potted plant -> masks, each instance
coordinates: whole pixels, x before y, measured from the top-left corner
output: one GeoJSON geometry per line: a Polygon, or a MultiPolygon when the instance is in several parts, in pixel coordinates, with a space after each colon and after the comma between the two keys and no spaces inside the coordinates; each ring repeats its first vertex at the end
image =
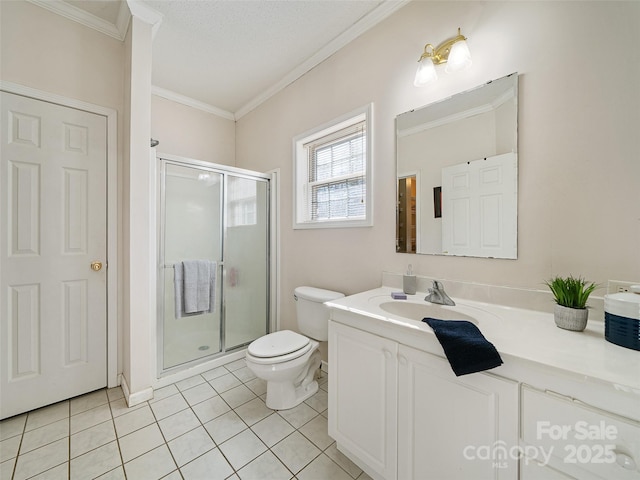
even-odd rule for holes
{"type": "Polygon", "coordinates": [[[588,316],[588,311],[586,304],[589,296],[598,286],[593,283],[589,283],[581,277],[576,278],[571,275],[567,277],[561,277],[557,276],[546,282],[546,284],[553,293],[556,303],[554,310],[554,319],[557,326],[566,330],[579,331],[583,331],[586,327],[588,316]]]}

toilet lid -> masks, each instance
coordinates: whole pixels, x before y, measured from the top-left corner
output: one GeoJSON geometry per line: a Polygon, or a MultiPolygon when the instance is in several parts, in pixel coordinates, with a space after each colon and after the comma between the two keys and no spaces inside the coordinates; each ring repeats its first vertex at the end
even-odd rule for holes
{"type": "Polygon", "coordinates": [[[309,344],[310,340],[306,337],[290,330],[283,330],[266,335],[254,341],[249,345],[248,350],[249,354],[256,357],[269,358],[288,354],[294,352],[303,348],[309,344]]]}

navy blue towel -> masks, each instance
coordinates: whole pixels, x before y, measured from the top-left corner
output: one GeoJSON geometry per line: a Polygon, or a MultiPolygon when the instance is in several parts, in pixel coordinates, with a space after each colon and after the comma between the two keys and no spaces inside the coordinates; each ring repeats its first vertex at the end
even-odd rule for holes
{"type": "Polygon", "coordinates": [[[434,331],[456,376],[468,374],[493,368],[500,366],[503,362],[494,345],[487,340],[473,323],[466,321],[441,320],[425,317],[422,321],[428,324],[434,331]]]}

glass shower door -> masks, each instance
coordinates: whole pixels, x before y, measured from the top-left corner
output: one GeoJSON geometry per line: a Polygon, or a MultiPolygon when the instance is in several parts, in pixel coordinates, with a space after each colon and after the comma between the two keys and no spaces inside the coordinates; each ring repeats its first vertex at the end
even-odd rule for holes
{"type": "Polygon", "coordinates": [[[163,343],[161,363],[163,371],[219,352],[222,348],[220,322],[221,282],[220,278],[222,253],[222,209],[223,175],[206,169],[163,162],[162,179],[164,183],[162,205],[161,257],[164,261],[162,267],[164,291],[163,300],[164,320],[161,335],[163,343]],[[217,262],[214,305],[211,312],[188,316],[181,316],[175,312],[174,275],[174,266],[185,260],[205,260],[217,262]]]}
{"type": "Polygon", "coordinates": [[[224,244],[225,272],[224,298],[225,296],[224,347],[226,351],[244,345],[266,334],[268,330],[269,308],[268,296],[269,290],[268,268],[269,262],[269,184],[267,180],[228,174],[225,199],[226,213],[226,224],[224,244]]]}

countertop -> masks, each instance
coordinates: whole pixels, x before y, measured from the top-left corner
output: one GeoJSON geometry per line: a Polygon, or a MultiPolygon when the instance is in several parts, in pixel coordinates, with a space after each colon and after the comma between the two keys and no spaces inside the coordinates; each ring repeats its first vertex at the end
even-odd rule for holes
{"type": "MultiPolygon", "coordinates": [[[[640,352],[609,343],[604,337],[604,321],[589,320],[584,332],[574,332],[561,329],[556,326],[552,314],[543,312],[479,302],[453,297],[457,307],[443,307],[478,318],[477,325],[487,340],[494,344],[502,357],[507,371],[510,363],[523,362],[546,369],[568,372],[575,376],[607,383],[617,390],[640,396],[640,352]]],[[[419,318],[412,319],[390,313],[379,307],[383,302],[405,302],[428,305],[424,300],[426,293],[420,291],[415,295],[408,295],[408,300],[392,300],[391,293],[399,289],[385,286],[328,302],[327,306],[333,309],[332,319],[347,324],[350,317],[339,313],[357,314],[362,322],[372,322],[370,326],[383,331],[397,331],[414,346],[420,342],[429,343],[433,354],[444,355],[431,328],[419,318]]],[[[504,368],[499,366],[496,371],[504,368]]]]}

